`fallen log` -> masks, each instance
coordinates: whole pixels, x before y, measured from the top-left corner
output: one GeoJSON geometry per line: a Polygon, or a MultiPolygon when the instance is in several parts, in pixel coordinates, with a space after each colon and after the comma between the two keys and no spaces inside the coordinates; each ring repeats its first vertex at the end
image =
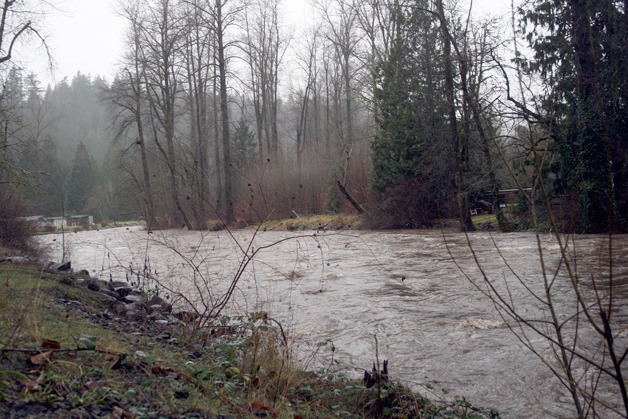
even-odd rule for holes
{"type": "Polygon", "coordinates": [[[340,191],[343,195],[360,214],[364,214],[365,212],[364,208],[355,200],[342,184],[340,181],[337,181],[337,184],[340,191]]]}

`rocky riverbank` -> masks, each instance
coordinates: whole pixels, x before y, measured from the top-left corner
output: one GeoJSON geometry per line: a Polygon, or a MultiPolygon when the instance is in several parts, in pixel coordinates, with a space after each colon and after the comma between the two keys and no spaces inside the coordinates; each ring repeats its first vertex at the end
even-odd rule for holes
{"type": "Polygon", "coordinates": [[[0,417],[112,417],[123,418],[146,417],[334,417],[494,417],[498,413],[475,408],[465,400],[452,404],[435,404],[389,380],[386,371],[369,368],[368,380],[362,382],[332,375],[323,370],[316,372],[303,372],[292,364],[288,342],[265,313],[255,313],[245,318],[222,319],[202,328],[183,313],[177,313],[169,302],[122,281],[94,279],[85,271],[73,271],[70,264],[49,263],[38,267],[22,257],[5,257],[0,263],[0,283],[3,288],[0,298],[0,417]]]}

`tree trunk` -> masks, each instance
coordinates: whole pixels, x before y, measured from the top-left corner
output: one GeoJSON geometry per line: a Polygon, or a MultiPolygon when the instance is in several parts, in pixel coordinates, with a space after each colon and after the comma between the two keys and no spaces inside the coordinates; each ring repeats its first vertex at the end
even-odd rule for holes
{"type": "Polygon", "coordinates": [[[345,198],[349,201],[356,211],[360,214],[364,214],[365,212],[364,208],[362,206],[346,189],[340,181],[336,181],[339,189],[345,198]]]}
{"type": "Polygon", "coordinates": [[[147,229],[152,229],[155,225],[155,210],[149,170],[149,165],[147,157],[146,146],[143,124],[141,116],[141,98],[139,95],[139,81],[137,82],[136,99],[136,109],[135,116],[138,133],[138,142],[140,149],[142,163],[144,186],[144,198],[147,229]]]}
{"type": "Polygon", "coordinates": [[[499,200],[499,183],[496,177],[492,157],[490,153],[489,143],[489,139],[483,124],[480,112],[480,105],[477,99],[477,94],[471,95],[469,91],[469,86],[467,81],[468,71],[467,58],[463,55],[458,47],[455,47],[460,64],[461,86],[465,100],[471,110],[474,123],[479,136],[482,151],[487,167],[492,196],[492,209],[497,218],[498,224],[502,231],[506,230],[505,219],[499,200]]]}
{"type": "Polygon", "coordinates": [[[452,57],[451,50],[451,41],[443,7],[442,0],[436,0],[437,12],[439,16],[444,45],[443,49],[445,76],[445,88],[448,107],[448,115],[452,138],[453,150],[455,154],[455,180],[457,191],[457,200],[460,226],[463,231],[473,231],[474,227],[471,219],[466,188],[466,184],[464,176],[463,151],[460,142],[458,123],[456,112],[452,57]]]}
{"type": "Polygon", "coordinates": [[[581,162],[580,208],[584,230],[589,233],[600,233],[613,230],[613,220],[614,196],[612,188],[612,165],[610,137],[604,126],[602,119],[604,115],[600,101],[600,95],[596,73],[596,58],[591,35],[590,17],[586,0],[570,0],[573,33],[572,40],[576,62],[576,76],[578,96],[577,114],[581,162]]]}
{"type": "Polygon", "coordinates": [[[223,5],[222,0],[216,0],[216,31],[218,60],[220,103],[222,134],[223,160],[224,186],[224,193],[225,223],[232,224],[235,220],[233,202],[231,159],[230,152],[230,128],[228,107],[227,76],[227,65],[225,57],[224,31],[225,29],[222,14],[223,5]]]}

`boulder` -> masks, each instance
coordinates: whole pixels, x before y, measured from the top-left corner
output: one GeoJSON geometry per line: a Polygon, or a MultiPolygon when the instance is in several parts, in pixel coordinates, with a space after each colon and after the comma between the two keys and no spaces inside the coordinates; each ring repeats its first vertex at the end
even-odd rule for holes
{"type": "Polygon", "coordinates": [[[95,291],[99,291],[103,292],[108,291],[108,284],[104,281],[94,278],[88,278],[90,279],[86,279],[85,284],[90,290],[95,291]]]}
{"type": "Polygon", "coordinates": [[[128,296],[133,290],[133,288],[127,286],[125,287],[118,287],[114,288],[114,292],[116,292],[120,298],[124,298],[128,296]]]}
{"type": "MultiPolygon", "coordinates": [[[[131,308],[126,310],[125,316],[130,320],[135,321],[141,321],[145,319],[146,318],[146,314],[144,310],[136,310],[135,308],[131,308]]],[[[128,304],[127,307],[129,306],[128,304]]]]}
{"type": "Polygon", "coordinates": [[[70,261],[63,263],[62,264],[49,261],[44,269],[49,272],[55,273],[60,272],[67,272],[71,271],[71,263],[70,261]]]}
{"type": "Polygon", "coordinates": [[[124,297],[123,296],[123,301],[127,303],[131,303],[144,305],[146,301],[144,296],[133,293],[131,293],[124,297]]]}
{"type": "Polygon", "coordinates": [[[91,279],[91,278],[88,270],[83,269],[74,273],[74,277],[77,279],[82,279],[86,281],[91,279]]]}
{"type": "Polygon", "coordinates": [[[108,303],[110,305],[115,303],[119,301],[117,297],[112,296],[105,293],[100,293],[101,295],[101,297],[100,297],[104,303],[108,303]]]}
{"type": "Polygon", "coordinates": [[[154,312],[148,316],[149,319],[155,322],[161,322],[166,321],[167,323],[167,318],[162,314],[158,312],[154,312]]]}
{"type": "Polygon", "coordinates": [[[154,304],[150,305],[147,304],[147,307],[146,307],[149,314],[158,313],[160,313],[162,310],[162,306],[158,304],[154,304]]]}
{"type": "Polygon", "coordinates": [[[56,268],[57,271],[66,272],[72,271],[71,270],[71,261],[68,261],[62,264],[59,264],[56,268]]]}
{"type": "Polygon", "coordinates": [[[122,281],[114,281],[110,280],[108,283],[108,286],[111,291],[115,291],[117,287],[118,288],[131,288],[130,284],[128,282],[122,281]]]}
{"type": "Polygon", "coordinates": [[[21,256],[12,256],[2,259],[0,259],[0,263],[4,262],[8,263],[17,264],[24,264],[30,262],[30,261],[27,257],[21,256]]]}
{"type": "Polygon", "coordinates": [[[152,305],[167,305],[166,301],[157,295],[153,295],[147,302],[147,305],[151,306],[152,305]]]}
{"type": "Polygon", "coordinates": [[[101,293],[114,298],[116,301],[120,300],[120,299],[119,295],[115,292],[108,290],[107,288],[103,289],[101,287],[100,292],[101,293]]]}
{"type": "Polygon", "coordinates": [[[146,304],[149,309],[153,311],[157,311],[166,313],[170,313],[172,310],[172,305],[160,297],[155,295],[149,299],[146,304]]]}
{"type": "Polygon", "coordinates": [[[108,312],[109,311],[117,315],[124,315],[126,312],[125,304],[121,302],[117,301],[110,305],[108,312]]]}

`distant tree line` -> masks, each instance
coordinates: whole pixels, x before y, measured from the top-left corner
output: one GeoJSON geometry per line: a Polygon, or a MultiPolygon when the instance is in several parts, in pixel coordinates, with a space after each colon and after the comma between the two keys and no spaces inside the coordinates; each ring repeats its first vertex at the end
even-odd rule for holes
{"type": "MultiPolygon", "coordinates": [[[[142,216],[151,228],[168,227],[207,228],[210,218],[229,224],[312,213],[354,211],[356,201],[373,227],[428,227],[441,218],[457,218],[464,230],[474,230],[470,212],[476,202],[488,202],[504,230],[515,228],[528,207],[542,200],[541,183],[565,230],[580,232],[625,231],[628,220],[627,21],[625,0],[532,1],[513,11],[508,30],[492,19],[474,20],[469,11],[448,0],[317,0],[313,22],[296,35],[289,32],[279,0],[125,0],[119,8],[128,28],[120,70],[112,82],[80,74],[44,90],[34,78],[6,62],[0,62],[3,86],[0,98],[0,175],[4,192],[21,196],[35,213],[89,212],[101,220],[142,216]],[[517,187],[529,195],[515,210],[504,214],[499,190],[517,187]]],[[[11,1],[2,9],[11,17],[11,1]]],[[[8,43],[2,42],[0,52],[7,54],[8,43]]]]}

